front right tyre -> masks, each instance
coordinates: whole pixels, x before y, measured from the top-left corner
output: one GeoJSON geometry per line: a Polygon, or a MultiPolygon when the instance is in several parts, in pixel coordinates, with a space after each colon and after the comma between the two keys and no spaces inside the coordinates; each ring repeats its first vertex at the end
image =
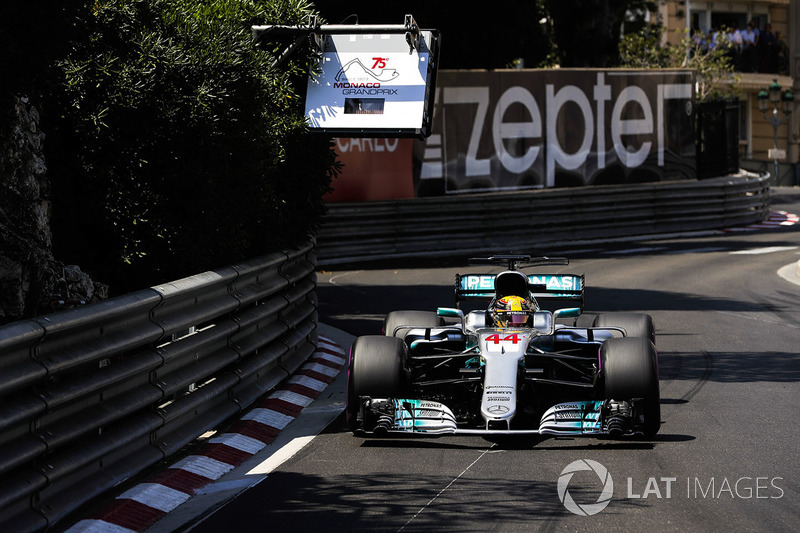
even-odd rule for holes
{"type": "Polygon", "coordinates": [[[355,432],[358,428],[358,413],[360,409],[360,397],[365,396],[380,398],[401,398],[408,389],[407,347],[401,338],[373,335],[358,337],[351,348],[348,369],[347,398],[346,416],[349,429],[355,432]]]}

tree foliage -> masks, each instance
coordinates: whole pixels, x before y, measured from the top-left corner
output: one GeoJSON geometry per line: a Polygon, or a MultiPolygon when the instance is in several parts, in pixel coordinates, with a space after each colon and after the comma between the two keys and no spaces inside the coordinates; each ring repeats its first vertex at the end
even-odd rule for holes
{"type": "Polygon", "coordinates": [[[552,21],[554,38],[561,67],[570,68],[605,68],[618,66],[620,59],[619,44],[623,31],[623,24],[630,29],[640,27],[645,12],[655,10],[655,2],[643,0],[545,0],[546,9],[552,21]]]}
{"type": "Polygon", "coordinates": [[[325,211],[322,197],[336,168],[329,140],[308,134],[295,87],[308,66],[309,55],[300,53],[284,70],[273,68],[271,55],[253,46],[250,28],[253,24],[297,24],[305,22],[313,7],[304,0],[100,0],[85,2],[74,24],[84,31],[83,38],[72,40],[66,57],[58,64],[63,89],[48,106],[63,112],[52,118],[55,135],[52,158],[63,173],[52,178],[62,204],[56,207],[54,227],[60,228],[60,254],[68,260],[72,256],[121,291],[173,279],[291,245],[309,236],[325,211]]]}
{"type": "Polygon", "coordinates": [[[338,0],[316,0],[314,4],[328,24],[352,23],[367,24],[401,24],[405,14],[411,14],[422,28],[434,28],[442,33],[440,68],[449,69],[492,69],[513,67],[521,63],[530,68],[548,65],[553,49],[548,25],[542,23],[546,16],[542,0],[509,0],[495,6],[461,4],[457,6],[451,1],[442,0],[410,1],[401,3],[389,2],[381,3],[363,0],[351,0],[345,3],[338,0]]]}
{"type": "Polygon", "coordinates": [[[442,33],[441,69],[494,69],[518,66],[533,67],[616,67],[619,62],[619,42],[623,32],[637,31],[642,25],[646,11],[656,10],[655,2],[646,0],[516,0],[475,8],[466,5],[455,7],[453,3],[443,0],[412,1],[401,3],[380,3],[357,0],[346,2],[334,0],[316,0],[315,4],[329,23],[400,23],[404,14],[411,13],[422,27],[439,29],[442,33]]]}
{"type": "MultiPolygon", "coordinates": [[[[328,23],[354,22],[353,13],[360,23],[399,23],[408,12],[423,26],[442,30],[441,68],[487,68],[560,66],[591,67],[634,65],[629,52],[636,48],[645,62],[675,66],[674,59],[648,58],[648,52],[667,53],[650,36],[620,53],[619,36],[639,23],[629,17],[651,4],[643,0],[513,0],[481,11],[439,0],[390,3],[293,0],[79,0],[63,3],[3,3],[0,64],[9,93],[38,89],[52,186],[55,253],[63,261],[76,263],[121,292],[237,261],[305,239],[316,227],[325,209],[321,199],[337,169],[329,141],[309,134],[304,124],[299,93],[312,53],[303,49],[280,71],[272,66],[273,56],[252,46],[251,24],[303,24],[316,9],[328,23]]],[[[718,64],[696,54],[682,65],[701,69],[718,64]]]]}
{"type": "Polygon", "coordinates": [[[663,26],[659,24],[645,26],[641,31],[626,35],[620,43],[621,67],[646,69],[651,68],[683,68],[692,69],[697,72],[698,85],[697,100],[705,101],[735,97],[739,91],[738,80],[731,58],[731,43],[723,32],[719,34],[714,46],[709,46],[705,41],[696,41],[685,32],[677,44],[663,44],[663,26]]]}

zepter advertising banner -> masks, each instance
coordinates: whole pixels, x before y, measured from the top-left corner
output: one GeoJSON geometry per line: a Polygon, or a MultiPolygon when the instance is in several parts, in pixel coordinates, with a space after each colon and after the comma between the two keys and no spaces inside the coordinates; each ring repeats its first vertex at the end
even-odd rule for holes
{"type": "Polygon", "coordinates": [[[415,40],[408,34],[398,33],[334,34],[325,36],[320,61],[308,81],[305,111],[311,129],[341,136],[367,135],[372,136],[424,137],[429,133],[432,90],[435,77],[434,55],[428,45],[435,46],[435,35],[430,31],[419,31],[420,38],[415,40]]]}
{"type": "Polygon", "coordinates": [[[695,72],[688,70],[634,70],[553,69],[549,70],[463,71],[439,71],[432,134],[416,148],[415,185],[417,196],[465,192],[661,181],[696,178],[696,155],[694,127],[695,91],[695,72]]]}

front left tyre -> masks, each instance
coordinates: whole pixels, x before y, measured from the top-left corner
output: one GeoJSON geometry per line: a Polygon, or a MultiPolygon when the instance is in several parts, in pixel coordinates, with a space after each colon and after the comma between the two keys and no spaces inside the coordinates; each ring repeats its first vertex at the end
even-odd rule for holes
{"type": "Polygon", "coordinates": [[[604,398],[608,400],[627,401],[632,400],[640,406],[638,410],[643,416],[641,423],[636,422],[646,438],[654,438],[660,427],[660,399],[657,354],[655,347],[648,338],[640,337],[612,338],[604,342],[600,350],[600,374],[604,398]]]}
{"type": "Polygon", "coordinates": [[[600,313],[595,319],[593,323],[593,327],[618,327],[624,329],[626,337],[641,337],[649,339],[656,346],[656,335],[654,321],[650,315],[643,313],[622,312],[600,313]]]}

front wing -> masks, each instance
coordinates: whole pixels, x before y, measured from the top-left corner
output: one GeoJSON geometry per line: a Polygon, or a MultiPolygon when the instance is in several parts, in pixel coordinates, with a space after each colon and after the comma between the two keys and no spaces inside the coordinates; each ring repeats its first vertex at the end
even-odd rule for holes
{"type": "Polygon", "coordinates": [[[639,434],[631,429],[620,431],[619,425],[609,424],[607,401],[579,401],[556,404],[547,410],[542,417],[538,429],[494,429],[487,423],[486,427],[478,428],[459,427],[452,411],[445,405],[434,401],[414,399],[387,399],[361,398],[359,419],[364,433],[376,435],[416,435],[420,436],[459,435],[539,435],[562,436],[598,436],[611,435],[615,437],[639,434]]]}

